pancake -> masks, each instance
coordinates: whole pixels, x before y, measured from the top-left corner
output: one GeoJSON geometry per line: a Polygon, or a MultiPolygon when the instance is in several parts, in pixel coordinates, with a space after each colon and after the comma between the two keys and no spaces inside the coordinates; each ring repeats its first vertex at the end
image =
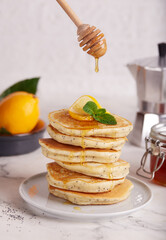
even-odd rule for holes
{"type": "Polygon", "coordinates": [[[118,179],[126,177],[129,172],[129,167],[130,167],[129,163],[124,161],[124,160],[119,159],[119,160],[113,163],[91,163],[93,162],[87,163],[73,163],[63,162],[55,160],[54,161],[62,167],[68,169],[68,170],[84,174],[90,176],[107,179],[118,179]]]}
{"type": "Polygon", "coordinates": [[[49,184],[50,185],[54,187],[63,189],[81,192],[90,192],[94,193],[101,192],[106,192],[111,190],[117,185],[124,182],[124,178],[115,180],[110,180],[97,178],[88,176],[78,173],[69,171],[69,170],[63,168],[54,162],[47,164],[48,175],[47,176],[47,180],[49,184]]]}
{"type": "Polygon", "coordinates": [[[117,203],[126,199],[129,195],[133,187],[133,185],[129,180],[125,179],[125,181],[121,184],[117,185],[114,189],[108,192],[104,193],[84,193],[73,191],[66,190],[62,189],[59,189],[49,185],[49,189],[50,193],[60,198],[66,199],[67,200],[75,204],[82,205],[101,205],[112,204],[117,203]]]}
{"type": "Polygon", "coordinates": [[[56,129],[50,125],[47,128],[47,130],[50,136],[55,140],[61,143],[66,144],[77,146],[79,146],[83,148],[91,148],[106,149],[121,150],[126,140],[126,138],[116,138],[92,137],[88,137],[72,136],[66,135],[60,132],[56,129]]]}
{"type": "Polygon", "coordinates": [[[66,145],[58,142],[50,138],[51,139],[48,138],[44,139],[40,139],[39,142],[42,147],[42,153],[47,157],[53,159],[57,161],[68,162],[76,162],[80,163],[85,162],[90,162],[109,163],[114,162],[118,160],[120,156],[121,152],[121,151],[108,150],[104,149],[84,149],[80,147],[76,146],[66,145]]]}
{"type": "Polygon", "coordinates": [[[128,135],[132,129],[133,127],[131,123],[127,120],[123,118],[116,115],[112,115],[116,118],[117,124],[115,125],[108,125],[100,123],[95,120],[91,121],[80,121],[76,120],[71,117],[70,116],[67,109],[62,109],[62,110],[51,112],[48,116],[50,124],[60,132],[66,134],[66,135],[86,137],[89,136],[95,136],[108,137],[115,138],[124,137],[128,135]]]}

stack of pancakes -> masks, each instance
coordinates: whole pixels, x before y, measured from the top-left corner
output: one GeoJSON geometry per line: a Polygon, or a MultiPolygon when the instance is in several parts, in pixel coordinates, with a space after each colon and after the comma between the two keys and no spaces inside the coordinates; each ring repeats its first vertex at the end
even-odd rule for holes
{"type": "Polygon", "coordinates": [[[127,120],[114,114],[117,124],[115,125],[108,125],[100,123],[94,120],[92,121],[79,121],[72,118],[66,109],[63,109],[49,114],[49,120],[50,124],[47,129],[48,132],[51,138],[42,139],[38,140],[42,148],[42,152],[45,156],[54,160],[54,162],[47,164],[47,171],[48,169],[47,179],[50,193],[61,198],[66,199],[75,204],[83,205],[94,204],[111,204],[122,201],[128,197],[133,186],[132,183],[125,178],[129,172],[129,163],[120,159],[121,150],[126,140],[126,137],[132,129],[132,124],[127,120]]]}

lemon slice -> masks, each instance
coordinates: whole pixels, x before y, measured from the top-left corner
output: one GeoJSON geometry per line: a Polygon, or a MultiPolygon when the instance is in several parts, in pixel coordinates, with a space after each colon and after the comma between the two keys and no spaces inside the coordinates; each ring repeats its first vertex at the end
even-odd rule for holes
{"type": "Polygon", "coordinates": [[[93,119],[93,117],[88,114],[89,113],[84,112],[83,108],[85,104],[89,101],[91,101],[95,102],[98,108],[101,108],[100,104],[99,104],[95,98],[89,95],[84,95],[82,96],[75,101],[69,109],[69,113],[71,117],[77,120],[82,121],[92,121],[93,119]]]}

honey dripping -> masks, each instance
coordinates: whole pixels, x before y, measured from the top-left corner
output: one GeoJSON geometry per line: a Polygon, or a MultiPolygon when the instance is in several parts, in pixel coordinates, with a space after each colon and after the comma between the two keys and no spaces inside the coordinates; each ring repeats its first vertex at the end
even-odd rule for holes
{"type": "Polygon", "coordinates": [[[82,209],[79,207],[74,207],[74,210],[76,210],[80,211],[82,209]]]}
{"type": "Polygon", "coordinates": [[[85,150],[82,150],[81,153],[81,162],[79,163],[83,164],[85,161],[85,150]]]}
{"type": "Polygon", "coordinates": [[[72,153],[71,151],[69,157],[70,161],[73,159],[74,155],[73,151],[72,153]]]}
{"type": "Polygon", "coordinates": [[[99,59],[97,58],[95,58],[95,72],[98,72],[99,71],[98,62],[99,59]]]}

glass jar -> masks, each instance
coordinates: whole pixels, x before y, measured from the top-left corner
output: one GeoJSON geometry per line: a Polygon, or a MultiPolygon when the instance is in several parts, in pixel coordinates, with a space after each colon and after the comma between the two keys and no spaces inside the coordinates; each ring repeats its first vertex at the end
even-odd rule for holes
{"type": "Polygon", "coordinates": [[[154,181],[155,183],[160,184],[164,186],[166,186],[166,136],[166,123],[161,123],[154,125],[151,129],[150,135],[149,137],[145,139],[146,149],[146,150],[141,160],[141,165],[139,169],[137,170],[137,174],[144,177],[154,181]],[[149,154],[150,156],[150,168],[148,171],[145,166],[149,154]]]}

